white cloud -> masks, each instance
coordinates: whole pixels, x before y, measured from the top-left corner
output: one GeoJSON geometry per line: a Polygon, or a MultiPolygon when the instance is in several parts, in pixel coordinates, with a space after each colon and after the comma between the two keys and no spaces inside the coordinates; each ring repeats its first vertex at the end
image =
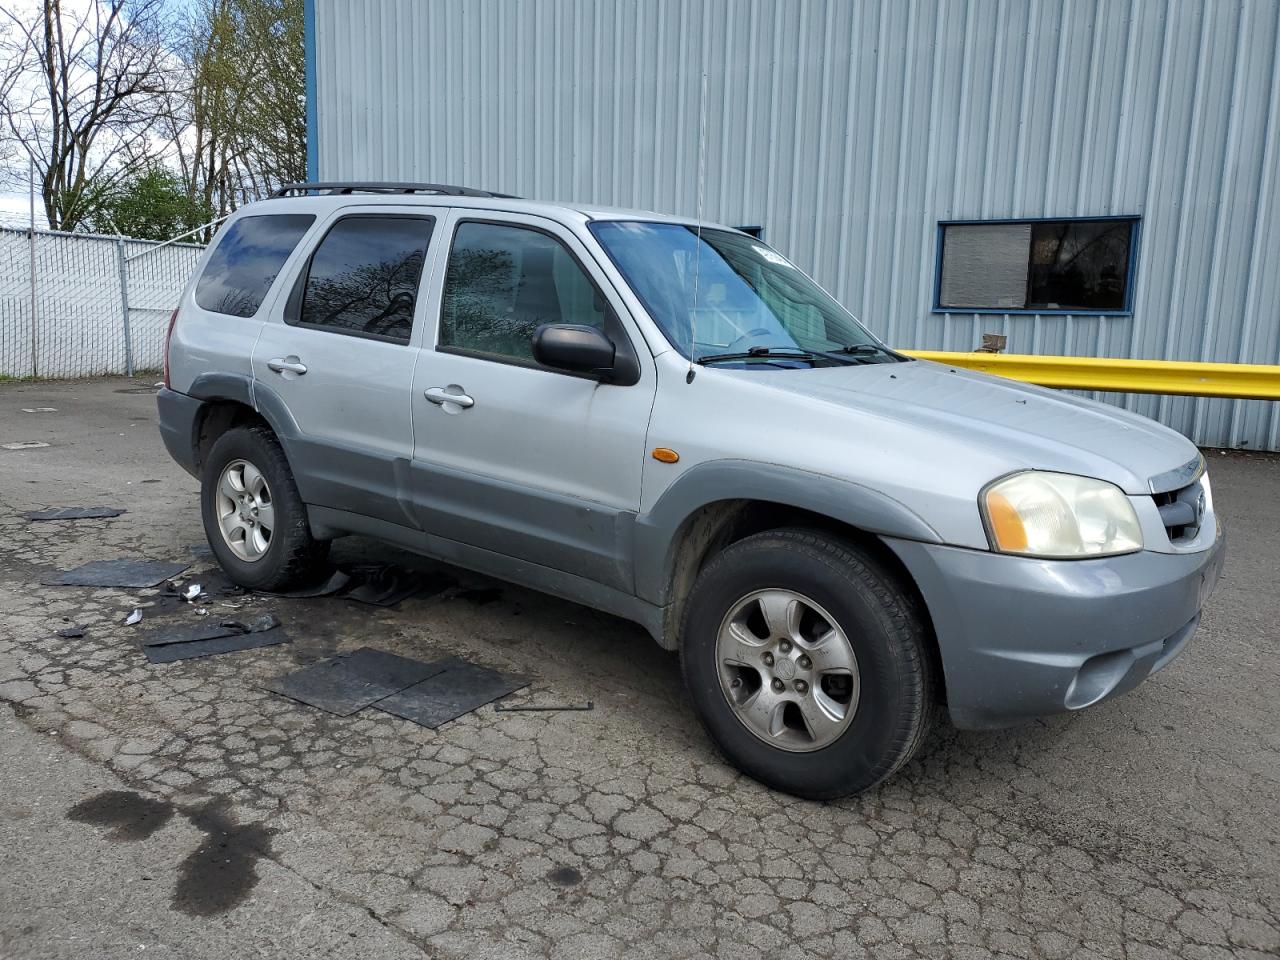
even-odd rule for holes
{"type": "MultiPolygon", "coordinates": [[[[29,226],[29,203],[28,196],[24,193],[2,192],[0,196],[0,226],[25,227],[29,226]]],[[[36,196],[35,224],[38,229],[43,229],[47,227],[47,221],[44,215],[40,197],[36,196]]]]}

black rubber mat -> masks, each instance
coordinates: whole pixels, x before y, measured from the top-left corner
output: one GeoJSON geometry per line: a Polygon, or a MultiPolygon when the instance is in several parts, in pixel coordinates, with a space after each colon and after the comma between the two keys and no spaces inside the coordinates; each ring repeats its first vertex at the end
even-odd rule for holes
{"type": "Polygon", "coordinates": [[[124,508],[102,507],[66,507],[35,511],[29,511],[23,514],[28,520],[37,521],[108,518],[120,516],[126,512],[124,508]]]}
{"type": "Polygon", "coordinates": [[[184,563],[129,559],[90,561],[70,570],[61,572],[44,581],[44,585],[60,585],[137,588],[154,586],[183,572],[190,564],[184,563]]]}
{"type": "Polygon", "coordinates": [[[433,729],[528,685],[529,678],[504,674],[490,668],[452,658],[448,669],[373,704],[375,708],[433,729]]]}
{"type": "Polygon", "coordinates": [[[275,645],[287,642],[288,638],[284,630],[278,626],[264,630],[245,632],[237,629],[221,627],[204,628],[203,634],[169,639],[157,639],[142,645],[143,652],[151,663],[167,663],[210,656],[275,645]]]}
{"type": "Polygon", "coordinates": [[[321,661],[264,684],[266,689],[337,715],[346,716],[439,673],[450,665],[448,660],[425,663],[367,647],[321,661]]]}

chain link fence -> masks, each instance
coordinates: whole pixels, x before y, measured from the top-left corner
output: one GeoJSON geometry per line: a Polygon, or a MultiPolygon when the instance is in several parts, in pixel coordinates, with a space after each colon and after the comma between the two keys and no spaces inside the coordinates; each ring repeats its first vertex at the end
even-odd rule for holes
{"type": "Polygon", "coordinates": [[[169,317],[204,248],[200,245],[133,240],[113,237],[0,227],[0,377],[57,379],[158,370],[162,366],[164,339],[169,317]]]}

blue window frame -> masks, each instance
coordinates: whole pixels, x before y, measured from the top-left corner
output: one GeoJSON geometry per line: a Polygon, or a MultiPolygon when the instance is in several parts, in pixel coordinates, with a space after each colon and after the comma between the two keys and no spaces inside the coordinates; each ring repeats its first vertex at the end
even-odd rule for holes
{"type": "Polygon", "coordinates": [[[1131,315],[1140,218],[1136,216],[1109,217],[1043,218],[939,221],[933,312],[983,314],[1131,315]]]}

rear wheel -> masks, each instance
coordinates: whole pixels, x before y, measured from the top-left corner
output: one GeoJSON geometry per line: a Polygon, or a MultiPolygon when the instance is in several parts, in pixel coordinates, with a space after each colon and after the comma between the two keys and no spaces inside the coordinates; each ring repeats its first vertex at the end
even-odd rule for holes
{"type": "Polygon", "coordinates": [[[222,567],[234,582],[247,588],[271,591],[284,589],[315,579],[324,569],[329,543],[312,538],[305,507],[298,493],[288,462],[276,438],[267,428],[252,426],[231,428],[214,442],[205,460],[202,478],[202,514],[207,540],[222,567]]]}
{"type": "Polygon", "coordinates": [[[784,529],[751,536],[728,547],[701,572],[688,603],[682,640],[682,663],[689,691],[706,729],[727,758],[746,773],[772,787],[809,798],[826,799],[867,790],[899,769],[915,752],[931,724],[934,707],[933,673],[925,622],[912,596],[872,555],[853,544],[815,531],[784,529]]]}

